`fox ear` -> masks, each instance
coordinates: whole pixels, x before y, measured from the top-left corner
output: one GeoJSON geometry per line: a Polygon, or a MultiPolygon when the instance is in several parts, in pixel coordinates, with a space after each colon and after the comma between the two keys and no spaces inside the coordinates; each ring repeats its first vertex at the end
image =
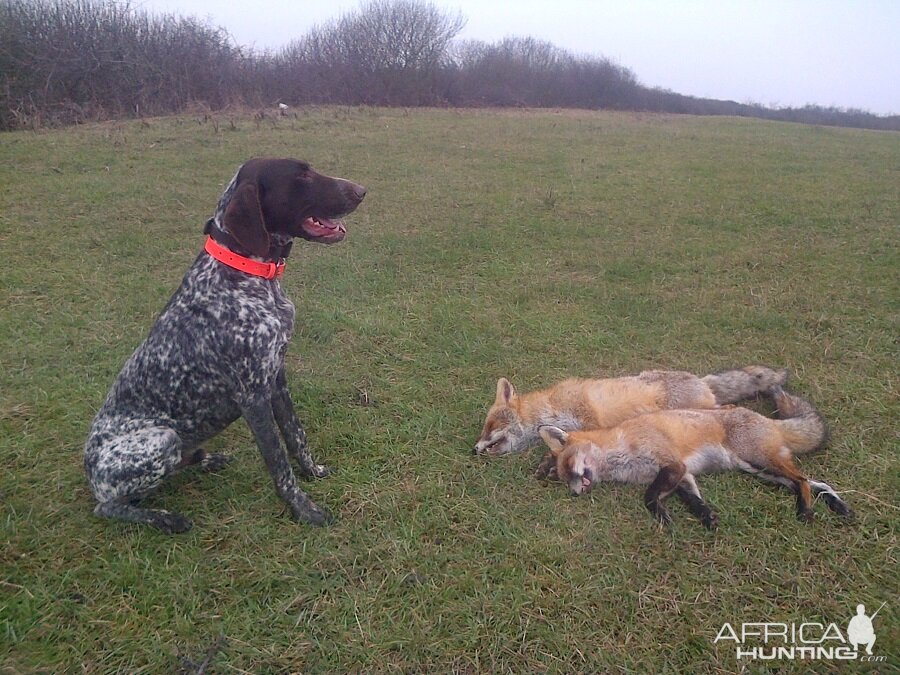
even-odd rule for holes
{"type": "Polygon", "coordinates": [[[497,387],[495,403],[509,405],[512,399],[515,397],[516,393],[512,384],[505,378],[500,378],[497,383],[497,387]]]}
{"type": "Polygon", "coordinates": [[[549,425],[539,426],[539,433],[541,437],[550,449],[554,456],[558,456],[563,449],[568,439],[568,434],[563,430],[557,427],[549,425]]]}
{"type": "Polygon", "coordinates": [[[250,181],[239,186],[235,191],[224,213],[224,224],[229,233],[252,254],[258,256],[265,256],[269,249],[270,241],[263,217],[258,195],[258,190],[255,184],[250,181]]]}

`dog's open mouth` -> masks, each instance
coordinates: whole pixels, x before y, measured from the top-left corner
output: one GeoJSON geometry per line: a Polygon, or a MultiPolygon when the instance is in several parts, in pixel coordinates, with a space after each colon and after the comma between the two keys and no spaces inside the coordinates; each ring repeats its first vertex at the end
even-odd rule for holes
{"type": "Polygon", "coordinates": [[[321,240],[332,241],[338,241],[344,238],[346,234],[346,229],[343,221],[337,218],[332,219],[323,217],[307,217],[301,223],[301,227],[305,234],[312,238],[321,240]]]}

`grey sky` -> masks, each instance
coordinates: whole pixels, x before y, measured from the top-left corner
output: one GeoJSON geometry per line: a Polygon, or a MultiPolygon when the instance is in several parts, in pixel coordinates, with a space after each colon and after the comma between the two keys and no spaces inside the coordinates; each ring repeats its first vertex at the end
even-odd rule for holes
{"type": "MultiPolygon", "coordinates": [[[[860,108],[879,114],[900,114],[900,0],[432,0],[435,5],[450,11],[460,11],[468,22],[460,37],[493,41],[509,36],[534,36],[578,53],[605,56],[632,70],[644,85],[661,87],[685,94],[780,106],[801,106],[809,103],[846,108],[860,108]]],[[[195,16],[227,29],[239,44],[261,49],[282,47],[311,28],[359,6],[359,0],[256,0],[244,3],[231,3],[220,0],[136,0],[134,6],[147,10],[195,16]]]]}

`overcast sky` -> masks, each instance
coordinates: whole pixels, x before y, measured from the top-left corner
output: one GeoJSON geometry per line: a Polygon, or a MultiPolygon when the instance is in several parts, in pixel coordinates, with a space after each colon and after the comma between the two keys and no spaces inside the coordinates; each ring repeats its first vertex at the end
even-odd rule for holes
{"type": "MultiPolygon", "coordinates": [[[[579,54],[605,56],[632,70],[643,85],[661,87],[684,94],[777,106],[801,106],[809,103],[846,108],[859,108],[880,114],[900,114],[900,0],[432,0],[437,7],[462,14],[468,21],[460,37],[492,42],[509,36],[541,38],[579,54]]],[[[312,26],[326,22],[360,6],[360,0],[252,0],[248,2],[229,2],[225,0],[134,0],[133,6],[149,11],[195,16],[227,29],[239,44],[260,49],[276,49],[303,35],[312,26]]]]}

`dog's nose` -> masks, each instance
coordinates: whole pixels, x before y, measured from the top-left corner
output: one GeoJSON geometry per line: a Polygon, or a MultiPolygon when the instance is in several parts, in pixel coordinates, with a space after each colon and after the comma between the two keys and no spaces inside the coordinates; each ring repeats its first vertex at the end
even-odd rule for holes
{"type": "Polygon", "coordinates": [[[351,185],[351,190],[354,197],[360,203],[367,194],[367,189],[363,186],[355,183],[351,185]]]}

